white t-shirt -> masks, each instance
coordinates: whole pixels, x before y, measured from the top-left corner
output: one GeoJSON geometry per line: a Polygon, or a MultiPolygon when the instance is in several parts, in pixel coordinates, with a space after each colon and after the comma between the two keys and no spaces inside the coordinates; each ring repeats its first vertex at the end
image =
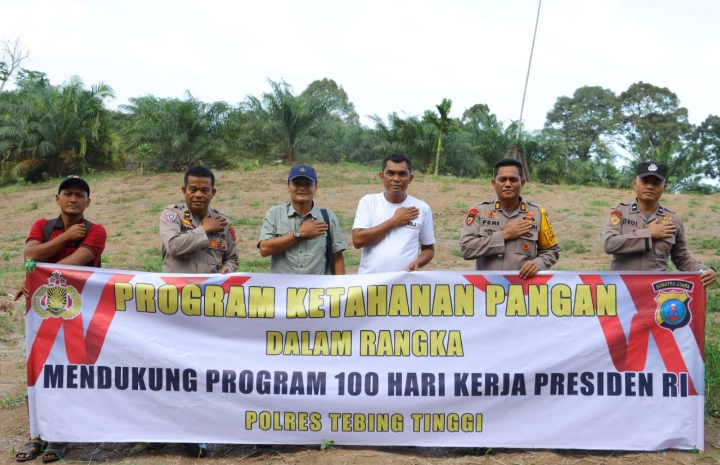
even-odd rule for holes
{"type": "Polygon", "coordinates": [[[358,274],[368,273],[402,271],[406,270],[409,264],[417,258],[419,245],[431,245],[435,243],[432,215],[429,205],[422,201],[409,195],[401,204],[395,204],[386,200],[383,193],[366,195],[359,201],[354,222],[353,229],[367,229],[378,225],[390,219],[399,207],[417,207],[420,212],[417,218],[403,227],[397,227],[390,231],[387,236],[375,245],[363,247],[358,274]]]}

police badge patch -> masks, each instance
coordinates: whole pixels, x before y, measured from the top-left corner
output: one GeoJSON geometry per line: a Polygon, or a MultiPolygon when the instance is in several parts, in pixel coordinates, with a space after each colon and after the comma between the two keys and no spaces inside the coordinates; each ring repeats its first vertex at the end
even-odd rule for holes
{"type": "Polygon", "coordinates": [[[621,222],[622,213],[618,211],[612,211],[610,215],[610,220],[611,224],[616,226],[617,225],[621,222]]]}
{"type": "Polygon", "coordinates": [[[469,210],[465,220],[465,225],[469,226],[474,222],[478,214],[478,210],[473,208],[469,210]]]}
{"type": "Polygon", "coordinates": [[[171,222],[175,222],[178,217],[178,216],[176,212],[165,212],[165,216],[167,220],[171,222]]]}

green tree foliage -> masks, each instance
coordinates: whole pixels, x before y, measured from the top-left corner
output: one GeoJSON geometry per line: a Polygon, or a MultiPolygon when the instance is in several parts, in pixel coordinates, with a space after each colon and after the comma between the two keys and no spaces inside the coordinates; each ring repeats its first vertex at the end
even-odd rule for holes
{"type": "Polygon", "coordinates": [[[258,98],[249,94],[240,108],[248,113],[249,118],[243,129],[248,132],[244,146],[256,154],[274,157],[283,157],[288,165],[295,164],[304,144],[313,137],[319,125],[330,112],[330,106],[327,99],[317,97],[324,92],[310,92],[306,98],[294,95],[291,86],[283,81],[277,82],[268,79],[272,92],[264,93],[258,98]]]}
{"type": "Polygon", "coordinates": [[[709,115],[696,129],[694,135],[698,157],[702,162],[704,174],[709,177],[716,179],[720,176],[720,117],[713,115],[709,115]]]}
{"type": "Polygon", "coordinates": [[[702,168],[700,164],[699,154],[692,145],[682,143],[674,141],[665,141],[663,145],[657,148],[655,159],[667,164],[669,173],[668,186],[668,190],[675,193],[684,192],[711,193],[714,189],[710,186],[703,183],[702,168]]]}
{"type": "Polygon", "coordinates": [[[608,159],[613,158],[612,139],[619,129],[621,120],[620,107],[620,99],[609,89],[604,89],[598,86],[585,86],[576,90],[572,97],[563,96],[558,98],[551,111],[547,114],[545,128],[557,130],[559,134],[566,142],[568,156],[583,161],[608,159]]]}
{"type": "Polygon", "coordinates": [[[395,119],[392,124],[397,130],[398,139],[402,146],[401,152],[408,156],[413,162],[413,170],[418,171],[424,174],[431,172],[433,164],[435,160],[435,152],[439,139],[439,134],[434,125],[428,123],[423,119],[416,116],[409,117],[402,119],[394,115],[395,119]]]}
{"type": "Polygon", "coordinates": [[[359,125],[359,117],[355,110],[354,104],[350,101],[348,96],[344,89],[331,79],[325,78],[321,80],[313,81],[299,96],[307,102],[322,102],[328,111],[328,115],[335,118],[348,125],[359,125]]]}
{"type": "MultiPolygon", "coordinates": [[[[667,163],[671,169],[670,188],[673,192],[710,191],[714,188],[702,183],[703,176],[720,178],[720,117],[711,115],[694,131],[674,92],[639,81],[617,97],[611,90],[595,86],[580,87],[571,97],[561,96],[549,112],[543,131],[519,132],[517,122],[501,122],[484,103],[466,109],[461,118],[451,118],[452,100],[446,99],[420,116],[401,116],[393,111],[386,119],[370,116],[371,126],[361,125],[355,107],[342,87],[329,77],[314,81],[298,96],[287,82],[267,80],[271,89],[257,97],[250,95],[236,107],[223,102],[205,103],[187,93],[182,100],[148,96],[132,98],[119,112],[105,108],[106,102],[114,96],[111,88],[102,83],[87,89],[77,77],[59,86],[52,86],[44,73],[16,67],[13,76],[18,88],[0,94],[0,183],[23,177],[30,181],[68,173],[120,167],[121,153],[142,173],[152,170],[179,171],[200,163],[216,168],[228,168],[239,163],[251,167],[262,161],[351,162],[375,166],[388,153],[404,153],[413,160],[416,172],[475,177],[492,175],[495,161],[514,153],[525,162],[533,181],[626,187],[634,176],[632,168],[637,162],[653,158],[667,163]]],[[[0,65],[0,78],[7,80],[11,73],[0,65]]]]}
{"type": "Polygon", "coordinates": [[[667,88],[662,88],[643,82],[633,83],[620,97],[623,129],[622,133],[625,140],[624,148],[646,158],[651,157],[655,149],[667,142],[679,142],[684,141],[691,131],[687,109],[680,106],[680,102],[677,96],[667,88]]]}
{"type": "Polygon", "coordinates": [[[135,151],[134,158],[146,168],[152,166],[159,171],[184,171],[193,166],[204,165],[215,168],[225,168],[231,165],[228,158],[229,148],[227,133],[227,117],[232,108],[224,102],[204,103],[187,92],[184,100],[147,96],[128,99],[130,104],[121,106],[122,110],[128,114],[123,133],[128,148],[135,151]]]}
{"type": "Polygon", "coordinates": [[[368,141],[366,132],[360,124],[358,114],[344,89],[331,79],[314,80],[299,96],[307,104],[313,102],[327,108],[327,114],[319,116],[302,145],[302,149],[308,158],[319,161],[332,162],[346,161],[356,158],[363,158],[363,154],[368,148],[368,141]]]}
{"type": "Polygon", "coordinates": [[[51,86],[42,73],[25,72],[18,75],[19,90],[12,92],[4,92],[0,101],[0,153],[2,157],[0,168],[6,181],[22,176],[29,180],[41,179],[45,174],[54,177],[69,173],[86,172],[92,169],[117,167],[118,158],[119,136],[107,125],[108,113],[103,104],[106,100],[114,98],[114,90],[103,82],[86,89],[80,77],[73,77],[67,82],[59,86],[51,86]]]}
{"type": "Polygon", "coordinates": [[[512,123],[506,127],[494,114],[490,113],[487,105],[480,104],[472,107],[464,112],[459,129],[459,138],[467,145],[475,160],[476,171],[468,174],[473,175],[492,176],[495,162],[505,157],[511,147],[517,143],[522,144],[522,139],[516,143],[517,123],[512,123]]]}

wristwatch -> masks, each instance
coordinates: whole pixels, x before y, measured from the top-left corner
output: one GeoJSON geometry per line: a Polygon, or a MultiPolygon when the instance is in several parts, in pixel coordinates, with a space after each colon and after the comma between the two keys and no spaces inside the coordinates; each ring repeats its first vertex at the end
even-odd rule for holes
{"type": "Polygon", "coordinates": [[[298,230],[294,230],[296,231],[293,231],[293,235],[297,240],[301,239],[301,234],[298,230]]]}

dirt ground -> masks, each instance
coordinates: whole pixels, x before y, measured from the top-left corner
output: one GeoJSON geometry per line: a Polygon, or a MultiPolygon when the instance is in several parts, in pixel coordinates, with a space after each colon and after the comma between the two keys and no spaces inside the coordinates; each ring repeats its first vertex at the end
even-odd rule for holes
{"type": "MultiPolygon", "coordinates": [[[[210,464],[250,463],[267,464],[370,464],[385,463],[408,464],[674,464],[715,463],[720,461],[720,421],[709,417],[706,421],[705,451],[666,451],[647,453],[608,451],[522,450],[467,448],[407,447],[359,447],[337,446],[321,450],[320,445],[297,446],[209,445],[211,457],[201,460],[187,457],[183,446],[169,445],[155,454],[146,449],[133,450],[134,444],[75,444],[65,460],[76,463],[171,464],[185,465],[198,462],[210,464]]],[[[19,288],[23,274],[22,251],[24,240],[33,221],[41,217],[51,218],[59,214],[54,199],[58,182],[41,185],[4,188],[0,192],[6,215],[0,237],[0,424],[0,463],[14,463],[14,451],[25,443],[29,431],[25,397],[24,302],[13,302],[6,296],[19,288]]],[[[182,174],[143,176],[125,173],[113,176],[89,176],[92,202],[86,216],[95,223],[103,224],[108,232],[107,248],[103,257],[103,266],[122,269],[159,271],[161,262],[158,234],[158,218],[163,206],[181,201],[182,174]]],[[[610,259],[603,253],[600,240],[602,224],[610,206],[631,196],[632,192],[589,187],[536,185],[530,182],[523,191],[525,199],[543,204],[549,212],[563,251],[556,270],[606,270],[610,259]]],[[[252,172],[217,172],[218,193],[212,205],[230,216],[237,231],[241,271],[264,272],[269,271],[269,259],[261,258],[255,246],[264,214],[271,205],[287,202],[287,167],[275,166],[252,172]]],[[[494,193],[489,180],[468,180],[417,174],[408,192],[430,203],[434,213],[437,254],[426,270],[471,270],[474,264],[459,257],[459,235],[466,212],[475,202],[492,197],[494,193]]],[[[356,205],[361,196],[382,190],[375,170],[334,165],[318,167],[319,186],[315,201],[323,207],[332,209],[338,217],[348,244],[356,205]]],[[[720,255],[715,237],[720,218],[720,194],[709,196],[666,195],[663,202],[684,217],[692,253],[706,262],[718,265],[720,255]]],[[[360,252],[352,249],[346,252],[347,273],[357,273],[360,252]]]]}

